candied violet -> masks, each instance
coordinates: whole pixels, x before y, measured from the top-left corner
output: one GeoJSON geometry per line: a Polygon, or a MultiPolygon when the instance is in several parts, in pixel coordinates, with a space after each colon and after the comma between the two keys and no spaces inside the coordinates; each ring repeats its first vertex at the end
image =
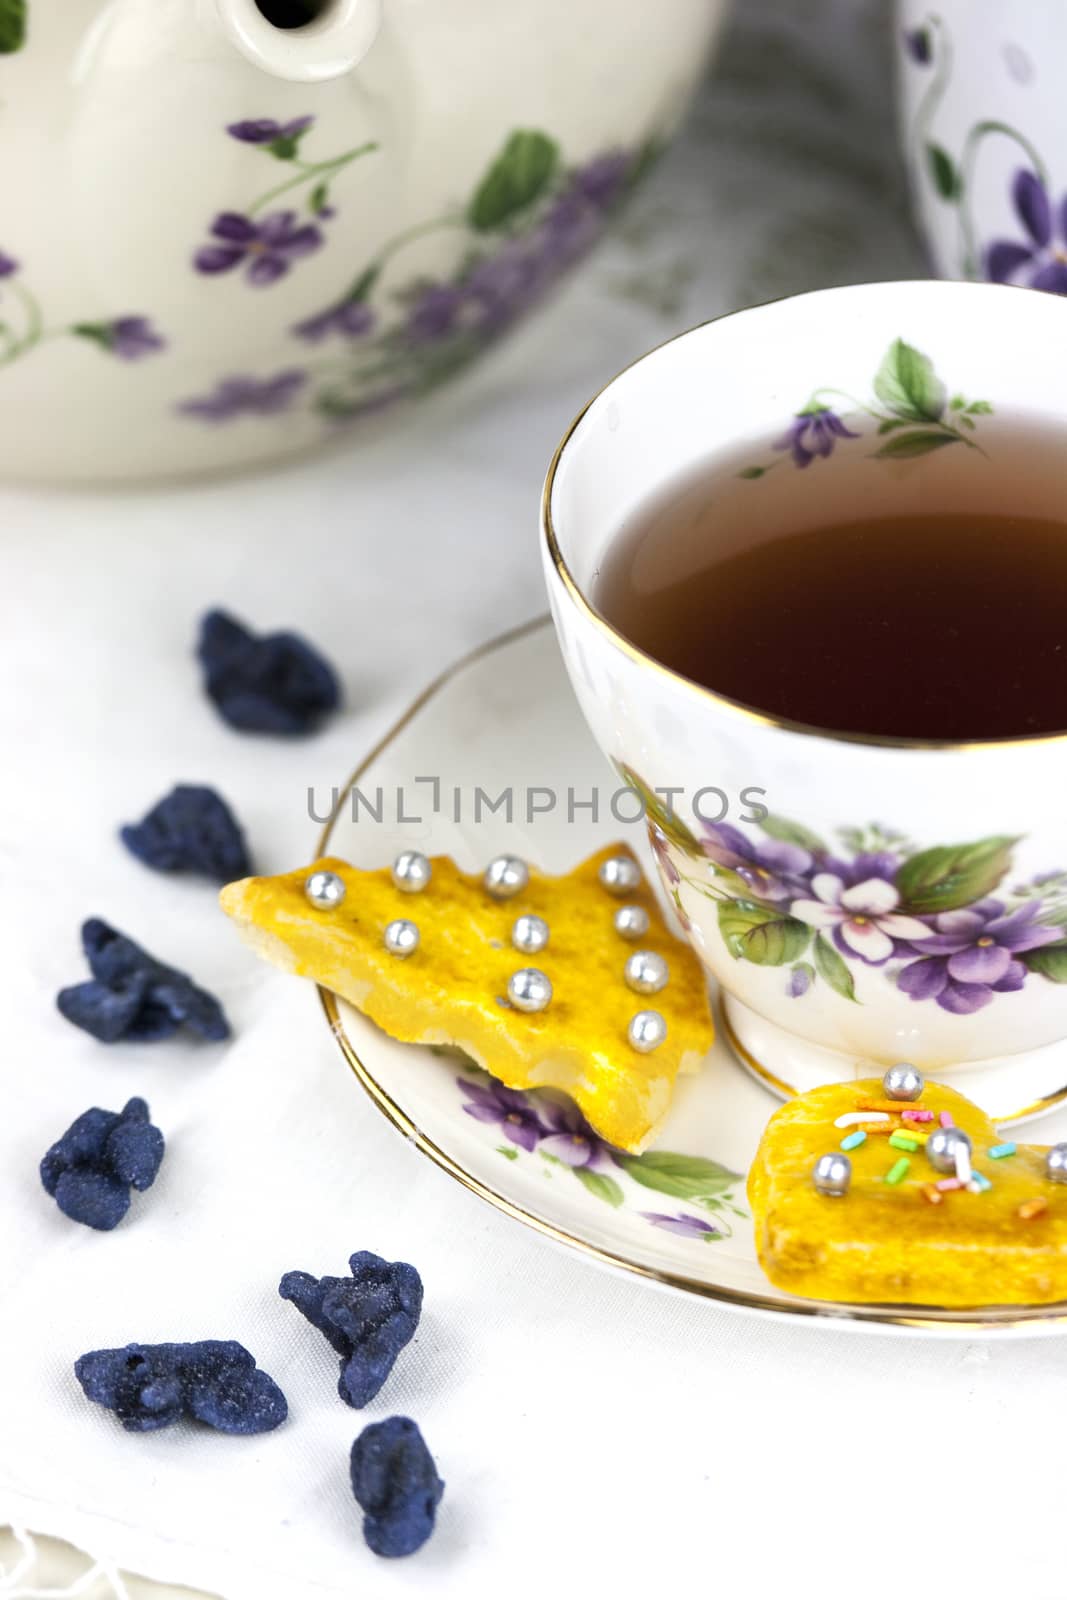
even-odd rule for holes
{"type": "Polygon", "coordinates": [[[407,1417],[395,1416],[367,1426],[353,1444],[349,1465],[354,1497],[364,1512],[363,1534],[368,1547],[379,1556],[395,1558],[414,1554],[433,1533],[435,1517],[445,1486],[416,1423],[407,1417]]]}
{"type": "Polygon", "coordinates": [[[179,785],[153,806],[140,823],[123,825],[119,835],[132,854],[149,867],[166,872],[186,871],[201,874],[223,884],[250,875],[252,869],[243,833],[226,801],[214,790],[207,786],[179,785]]]}
{"type": "Polygon", "coordinates": [[[331,665],[309,644],[295,633],[285,632],[256,636],[233,617],[218,609],[208,612],[202,620],[197,653],[204,671],[207,692],[226,722],[243,731],[301,735],[313,731],[323,716],[340,705],[340,686],[331,665]]]}
{"type": "Polygon", "coordinates": [[[285,1421],[288,1413],[286,1398],[272,1378],[257,1368],[253,1356],[236,1341],[203,1340],[189,1343],[137,1344],[88,1352],[75,1361],[75,1374],[87,1397],[113,1411],[127,1431],[149,1431],[168,1426],[184,1416],[198,1420],[219,1431],[234,1434],[253,1434],[271,1430],[285,1421]]]}
{"type": "Polygon", "coordinates": [[[40,1164],[40,1176],[46,1192],[55,1198],[60,1210],[73,1220],[104,1232],[115,1228],[129,1209],[132,1188],[142,1191],[153,1185],[166,1151],[163,1133],[151,1123],[148,1105],[142,1098],[130,1098],[120,1114],[94,1107],[81,1114],[47,1152],[40,1164]]]}
{"type": "Polygon", "coordinates": [[[227,1039],[231,1030],[219,1002],[208,992],[197,987],[187,975],[156,960],[141,947],[97,917],[82,924],[82,943],[93,979],[61,990],[57,996],[57,1008],[66,1019],[106,1044],[124,1040],[154,1042],[170,1037],[184,1025],[210,1040],[227,1039]]]}
{"type": "Polygon", "coordinates": [[[342,1359],[338,1391],[345,1403],[360,1409],[376,1396],[388,1377],[401,1350],[413,1337],[420,1317],[423,1289],[417,1269],[404,1262],[390,1263],[368,1251],[358,1252],[350,1257],[351,1278],[321,1277],[301,1271],[286,1272],[278,1286],[281,1297],[290,1301],[324,1335],[342,1359]]]}

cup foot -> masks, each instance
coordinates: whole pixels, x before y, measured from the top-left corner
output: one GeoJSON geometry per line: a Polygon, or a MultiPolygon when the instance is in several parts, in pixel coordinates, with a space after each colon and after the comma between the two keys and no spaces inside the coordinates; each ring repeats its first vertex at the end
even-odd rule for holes
{"type": "MultiPolygon", "coordinates": [[[[811,1043],[769,1021],[734,998],[722,994],[719,1006],[724,1036],[742,1065],[778,1098],[786,1099],[824,1084],[880,1075],[892,1061],[855,1058],[811,1043]]],[[[931,1077],[945,1081],[972,1100],[1001,1126],[1036,1118],[1067,1102],[1067,1044],[1055,1043],[1028,1052],[961,1065],[946,1064],[941,1070],[924,1068],[931,1077]]]]}

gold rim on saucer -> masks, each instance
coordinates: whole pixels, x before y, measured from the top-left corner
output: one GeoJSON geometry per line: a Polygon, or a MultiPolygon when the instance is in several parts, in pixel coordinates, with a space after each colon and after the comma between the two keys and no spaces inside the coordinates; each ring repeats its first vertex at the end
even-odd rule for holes
{"type": "MultiPolygon", "coordinates": [[[[1067,1323],[1067,1303],[1028,1307],[992,1307],[950,1311],[937,1308],[825,1302],[734,1289],[688,1277],[683,1273],[646,1266],[591,1243],[519,1205],[472,1174],[427,1136],[374,1076],[348,1036],[337,996],[320,985],[317,990],[329,1028],[352,1072],[379,1112],[424,1154],[463,1187],[514,1220],[522,1222],[540,1234],[607,1267],[659,1285],[727,1305],[784,1316],[817,1319],[830,1323],[856,1323],[942,1332],[983,1329],[991,1331],[1025,1327],[1051,1334],[1067,1323]]],[[[461,657],[433,680],[367,754],[347,780],[318,839],[315,856],[328,855],[332,833],[348,796],[384,751],[445,686],[466,669],[497,651],[550,625],[546,615],[509,630],[461,657]]]]}

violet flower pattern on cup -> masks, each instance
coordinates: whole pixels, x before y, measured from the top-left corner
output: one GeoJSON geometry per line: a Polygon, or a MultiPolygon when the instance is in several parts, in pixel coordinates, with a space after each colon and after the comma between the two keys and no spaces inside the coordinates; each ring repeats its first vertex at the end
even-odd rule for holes
{"type": "Polygon", "coordinates": [[[736,476],[757,481],[786,461],[803,470],[860,440],[865,454],[875,460],[900,462],[915,459],[957,444],[984,455],[975,435],[980,417],[993,411],[989,401],[969,400],[961,393],[951,394],[937,373],[929,356],[899,336],[890,344],[871,380],[872,396],[868,400],[827,384],[817,389],[793,417],[787,429],[769,446],[778,458],[744,466],[736,476]]]}
{"type": "Polygon", "coordinates": [[[658,1150],[634,1154],[615,1149],[598,1136],[572,1101],[552,1090],[511,1090],[472,1065],[454,1080],[463,1097],[462,1110],[508,1142],[496,1145],[497,1152],[509,1161],[526,1160],[548,1180],[557,1172],[578,1183],[595,1202],[630,1213],[689,1240],[710,1243],[731,1236],[730,1216],[747,1216],[734,1191],[743,1181],[740,1174],[709,1158],[658,1150]],[[683,1200],[704,1214],[699,1216],[645,1211],[650,1191],[683,1200]]]}
{"type": "MultiPolygon", "coordinates": [[[[287,334],[302,345],[319,347],[306,358],[307,384],[302,404],[327,422],[348,422],[435,387],[463,368],[525,316],[595,244],[659,151],[655,138],[636,151],[612,149],[568,165],[556,140],[539,129],[516,129],[493,155],[463,204],[400,229],[354,275],[349,271],[330,294],[288,323],[287,334]],[[415,242],[439,235],[453,264],[443,272],[403,273],[402,262],[415,242]]],[[[205,238],[192,255],[196,271],[206,277],[231,277],[255,289],[270,289],[312,255],[330,259],[329,219],[336,214],[331,186],[344,167],[378,148],[368,143],[337,158],[312,162],[304,154],[315,133],[313,117],[284,120],[263,116],[231,122],[224,133],[249,147],[249,160],[271,157],[290,175],[249,202],[219,213],[207,225],[205,238]]],[[[182,414],[212,423],[240,413],[205,406],[194,399],[177,405],[182,414]]]]}
{"type": "MultiPolygon", "coordinates": [[[[842,827],[833,846],[804,823],[772,815],[750,826],[715,824],[700,839],[679,821],[672,826],[659,814],[647,821],[661,860],[670,862],[663,883],[681,912],[692,893],[715,902],[718,931],[731,959],[784,970],[784,992],[799,1003],[822,986],[850,1004],[864,1004],[857,983],[888,982],[918,1005],[934,1005],[954,1015],[970,1015],[1032,983],[1067,983],[1067,871],[1044,871],[1025,881],[1009,882],[1019,838],[1006,834],[920,848],[898,832],[878,824],[842,827]]],[[[626,777],[642,795],[652,792],[628,771],[626,777]]]]}

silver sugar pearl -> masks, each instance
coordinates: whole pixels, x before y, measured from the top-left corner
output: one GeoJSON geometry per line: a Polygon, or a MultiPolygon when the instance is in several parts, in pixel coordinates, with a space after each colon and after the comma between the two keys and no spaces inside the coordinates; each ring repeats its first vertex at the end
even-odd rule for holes
{"type": "Polygon", "coordinates": [[[1049,1181],[1056,1183],[1067,1183],[1067,1143],[1061,1143],[1051,1147],[1047,1152],[1046,1161],[1046,1175],[1049,1181]]]}
{"type": "Polygon", "coordinates": [[[650,923],[648,913],[643,907],[636,905],[628,905],[620,908],[614,915],[614,926],[617,933],[626,940],[634,941],[642,937],[647,933],[650,923]]]}
{"type": "Polygon", "coordinates": [[[612,894],[621,897],[631,893],[638,888],[641,882],[641,873],[636,863],[628,856],[615,856],[604,861],[598,869],[598,877],[600,884],[612,894]]]}
{"type": "Polygon", "coordinates": [[[922,1095],[925,1085],[923,1075],[910,1063],[899,1063],[888,1068],[883,1077],[882,1084],[885,1095],[894,1101],[911,1102],[918,1100],[922,1095]]]}
{"type": "Polygon", "coordinates": [[[664,1017],[657,1011],[649,1009],[637,1012],[631,1019],[628,1026],[627,1035],[630,1045],[642,1054],[651,1052],[663,1044],[667,1036],[667,1027],[664,1017]]]}
{"type": "Polygon", "coordinates": [[[851,1179],[851,1163],[847,1155],[839,1152],[832,1152],[819,1157],[812,1171],[812,1181],[817,1192],[827,1197],[843,1197],[848,1191],[851,1179]]]}
{"type": "Polygon", "coordinates": [[[407,893],[419,893],[426,889],[432,877],[432,868],[429,859],[419,851],[407,850],[400,853],[394,860],[391,871],[393,884],[401,891],[407,893]]]}
{"type": "Polygon", "coordinates": [[[543,1011],[551,1001],[553,992],[551,983],[546,974],[539,969],[529,967],[520,969],[510,976],[507,987],[508,999],[517,1010],[528,1013],[543,1011]]]}
{"type": "Polygon", "coordinates": [[[654,994],[666,987],[669,977],[668,961],[661,955],[653,951],[641,950],[631,955],[625,963],[624,972],[625,982],[631,990],[643,994],[654,994]]]}
{"type": "Polygon", "coordinates": [[[344,901],[346,893],[346,885],[339,875],[331,871],[321,869],[312,873],[306,880],[304,886],[305,896],[312,905],[321,910],[331,910],[337,908],[344,901]]]}
{"type": "Polygon", "coordinates": [[[937,1128],[928,1137],[923,1147],[927,1157],[936,1170],[946,1174],[955,1175],[957,1163],[956,1158],[958,1150],[963,1146],[970,1154],[971,1148],[971,1139],[963,1130],[954,1126],[937,1128]]]}
{"type": "Polygon", "coordinates": [[[510,899],[524,890],[529,882],[529,869],[520,858],[509,855],[502,855],[493,859],[486,869],[483,880],[484,886],[492,897],[499,900],[510,899]]]}
{"type": "Polygon", "coordinates": [[[407,919],[401,918],[391,921],[385,928],[383,941],[386,949],[392,954],[401,958],[409,957],[418,947],[420,942],[419,929],[415,923],[407,919]]]}
{"type": "Polygon", "coordinates": [[[549,941],[549,927],[546,921],[540,917],[532,914],[525,914],[516,919],[511,932],[511,942],[514,948],[524,954],[532,955],[538,953],[546,947],[549,941]]]}

